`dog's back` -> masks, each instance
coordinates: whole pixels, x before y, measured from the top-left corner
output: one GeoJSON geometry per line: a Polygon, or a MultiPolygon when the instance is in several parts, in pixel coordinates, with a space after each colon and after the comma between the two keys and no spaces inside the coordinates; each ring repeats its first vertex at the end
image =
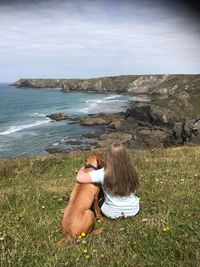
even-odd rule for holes
{"type": "MultiPolygon", "coordinates": [[[[69,203],[67,207],[68,208],[65,208],[62,220],[62,227],[64,234],[64,238],[58,243],[59,245],[70,239],[73,236],[80,234],[80,232],[73,231],[74,225],[75,224],[81,223],[82,217],[84,212],[91,209],[90,208],[94,202],[94,208],[96,216],[96,217],[100,216],[100,212],[98,204],[98,194],[99,190],[98,186],[95,185],[91,183],[87,183],[83,184],[77,182],[71,194],[69,203]]],[[[99,154],[95,154],[91,156],[90,156],[86,162],[85,165],[84,171],[87,172],[93,171],[94,169],[98,169],[103,166],[103,163],[102,158],[99,154]]],[[[91,226],[89,231],[92,231],[94,220],[91,226]]]]}

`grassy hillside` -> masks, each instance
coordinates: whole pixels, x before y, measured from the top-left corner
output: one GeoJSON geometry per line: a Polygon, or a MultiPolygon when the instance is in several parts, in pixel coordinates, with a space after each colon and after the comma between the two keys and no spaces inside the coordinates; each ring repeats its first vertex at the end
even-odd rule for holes
{"type": "Polygon", "coordinates": [[[200,115],[200,94],[193,94],[189,95],[189,93],[185,99],[181,99],[179,94],[176,94],[167,98],[157,100],[153,101],[153,104],[159,106],[159,107],[168,109],[174,112],[176,117],[178,116],[182,116],[185,118],[198,118],[200,115]]]}
{"type": "Polygon", "coordinates": [[[88,154],[78,154],[69,156],[41,158],[30,158],[10,160],[0,160],[0,205],[1,209],[0,224],[0,244],[1,266],[60,266],[152,266],[177,267],[200,266],[200,195],[199,191],[200,177],[200,147],[185,147],[180,148],[146,151],[130,151],[131,157],[139,173],[141,184],[139,195],[141,202],[141,212],[134,218],[122,219],[114,221],[107,219],[102,223],[96,223],[96,227],[103,224],[105,231],[101,235],[74,240],[74,242],[66,244],[58,250],[54,248],[55,243],[62,237],[58,230],[61,216],[75,181],[76,170],[81,167],[88,154]]]}

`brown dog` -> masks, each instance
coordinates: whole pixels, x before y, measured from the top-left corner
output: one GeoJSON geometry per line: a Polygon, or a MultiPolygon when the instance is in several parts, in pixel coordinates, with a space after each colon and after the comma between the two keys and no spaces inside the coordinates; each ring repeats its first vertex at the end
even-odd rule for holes
{"type": "MultiPolygon", "coordinates": [[[[96,185],[91,183],[83,184],[77,182],[71,194],[69,203],[67,207],[65,208],[62,220],[61,225],[64,235],[63,239],[60,240],[57,244],[58,246],[62,244],[66,241],[72,240],[72,237],[80,235],[83,231],[86,234],[93,232],[94,222],[95,216],[91,209],[92,205],[93,205],[97,220],[98,219],[102,218],[99,207],[98,203],[98,199],[99,187],[96,185]]],[[[103,163],[102,158],[99,154],[95,154],[90,156],[85,164],[85,172],[93,171],[94,169],[98,169],[103,167],[103,163]]],[[[97,229],[97,233],[102,231],[97,229]]]]}

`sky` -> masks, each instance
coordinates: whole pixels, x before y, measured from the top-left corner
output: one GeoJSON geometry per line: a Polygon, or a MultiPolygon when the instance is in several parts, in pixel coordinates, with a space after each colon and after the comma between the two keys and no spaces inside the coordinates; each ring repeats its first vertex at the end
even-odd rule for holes
{"type": "Polygon", "coordinates": [[[200,73],[200,21],[195,6],[182,1],[134,0],[51,0],[0,0],[0,82],[13,82],[20,78],[86,78],[132,74],[147,74],[200,73]]]}

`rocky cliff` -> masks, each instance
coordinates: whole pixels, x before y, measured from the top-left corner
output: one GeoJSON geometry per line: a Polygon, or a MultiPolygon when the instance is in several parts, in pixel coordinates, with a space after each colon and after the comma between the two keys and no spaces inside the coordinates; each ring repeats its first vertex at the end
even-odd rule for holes
{"type": "Polygon", "coordinates": [[[71,91],[86,91],[100,92],[123,93],[133,95],[144,94],[142,95],[163,96],[169,96],[173,95],[178,92],[185,91],[191,93],[195,93],[200,92],[200,74],[192,75],[178,75],[172,74],[174,75],[125,75],[119,76],[107,77],[88,79],[21,79],[12,84],[17,87],[45,88],[59,88],[66,92],[71,91]]]}
{"type": "Polygon", "coordinates": [[[131,130],[140,142],[146,143],[147,147],[174,146],[186,144],[200,145],[200,94],[189,94],[185,91],[183,91],[167,98],[163,99],[154,100],[149,103],[134,103],[130,104],[126,112],[125,117],[124,126],[128,125],[128,130],[131,130]]]}
{"type": "Polygon", "coordinates": [[[20,79],[11,85],[17,86],[15,87],[30,88],[62,88],[62,83],[66,80],[62,79],[20,79]]]}

